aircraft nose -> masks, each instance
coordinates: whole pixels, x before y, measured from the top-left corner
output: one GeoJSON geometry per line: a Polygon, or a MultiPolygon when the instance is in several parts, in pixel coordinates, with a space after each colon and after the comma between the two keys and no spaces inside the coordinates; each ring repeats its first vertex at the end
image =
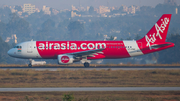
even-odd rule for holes
{"type": "Polygon", "coordinates": [[[7,53],[8,53],[9,56],[13,56],[13,52],[11,48],[7,53]]]}

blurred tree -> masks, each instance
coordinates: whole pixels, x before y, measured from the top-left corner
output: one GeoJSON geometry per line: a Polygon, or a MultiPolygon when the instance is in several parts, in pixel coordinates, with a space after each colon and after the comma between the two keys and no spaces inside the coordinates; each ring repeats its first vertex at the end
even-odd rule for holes
{"type": "Polygon", "coordinates": [[[90,30],[91,28],[90,32],[93,36],[94,35],[100,32],[101,28],[99,21],[95,21],[97,22],[92,22],[90,25],[90,30]]]}
{"type": "Polygon", "coordinates": [[[42,27],[43,28],[37,31],[36,40],[54,40],[57,36],[58,35],[57,32],[58,34],[56,27],[55,26],[55,22],[53,20],[49,19],[48,19],[41,25],[42,27]]]}
{"type": "Polygon", "coordinates": [[[90,6],[89,10],[89,14],[94,14],[95,13],[94,8],[93,6],[90,6]]]}
{"type": "Polygon", "coordinates": [[[42,25],[42,29],[51,29],[55,27],[55,22],[53,20],[49,19],[45,21],[42,25]]]}
{"type": "Polygon", "coordinates": [[[24,12],[23,11],[22,16],[30,15],[26,12],[24,12]]]}
{"type": "Polygon", "coordinates": [[[68,26],[68,31],[71,33],[69,33],[71,37],[71,39],[76,40],[80,40],[80,36],[84,34],[85,29],[84,28],[84,24],[78,21],[74,21],[70,22],[68,26]]]}
{"type": "Polygon", "coordinates": [[[2,22],[0,22],[0,36],[4,36],[2,37],[5,38],[9,35],[8,34],[6,30],[6,24],[2,22]]]}
{"type": "Polygon", "coordinates": [[[165,4],[158,4],[157,6],[156,4],[155,11],[154,13],[159,16],[161,16],[163,14],[175,14],[175,10],[176,6],[165,4]]]}
{"type": "Polygon", "coordinates": [[[21,6],[16,5],[15,8],[15,10],[19,11],[23,11],[22,10],[21,6]]]}
{"type": "Polygon", "coordinates": [[[70,22],[70,20],[69,19],[65,19],[65,20],[59,23],[57,29],[58,36],[59,36],[57,40],[69,40],[68,32],[68,28],[67,27],[70,22]]]}
{"type": "Polygon", "coordinates": [[[159,53],[158,63],[167,64],[176,63],[180,63],[180,46],[179,48],[180,44],[180,40],[179,42],[180,38],[180,35],[178,34],[171,34],[170,37],[167,38],[167,41],[170,42],[174,43],[175,45],[175,47],[161,51],[159,53]]]}
{"type": "Polygon", "coordinates": [[[10,34],[10,36],[16,34],[17,37],[19,37],[18,40],[20,42],[30,40],[30,29],[29,24],[25,19],[19,18],[20,17],[16,14],[14,12],[11,16],[11,18],[8,24],[7,25],[7,30],[10,34]]]}
{"type": "Polygon", "coordinates": [[[0,20],[6,23],[9,21],[9,15],[12,14],[11,11],[12,10],[8,7],[3,7],[5,8],[0,8],[0,20]]]}
{"type": "Polygon", "coordinates": [[[0,63],[3,63],[4,64],[12,62],[11,59],[13,58],[10,58],[10,55],[9,57],[7,53],[10,48],[9,44],[3,41],[1,37],[0,38],[0,63]]]}
{"type": "Polygon", "coordinates": [[[17,30],[16,28],[17,32],[17,35],[20,37],[29,37],[30,33],[30,29],[29,24],[25,19],[20,19],[17,23],[17,30]]]}
{"type": "Polygon", "coordinates": [[[141,35],[140,37],[138,33],[135,37],[135,40],[138,40],[142,38],[141,35]]]}
{"type": "Polygon", "coordinates": [[[112,36],[107,40],[109,40],[113,41],[114,40],[114,36],[112,36]]]}

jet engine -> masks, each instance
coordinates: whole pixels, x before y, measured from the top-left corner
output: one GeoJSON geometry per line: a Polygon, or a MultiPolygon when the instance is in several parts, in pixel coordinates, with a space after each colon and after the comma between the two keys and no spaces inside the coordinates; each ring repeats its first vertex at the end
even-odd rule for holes
{"type": "Polygon", "coordinates": [[[73,55],[69,55],[63,54],[65,55],[58,55],[58,63],[61,64],[65,65],[68,64],[72,64],[73,63],[75,59],[74,60],[73,55]]]}

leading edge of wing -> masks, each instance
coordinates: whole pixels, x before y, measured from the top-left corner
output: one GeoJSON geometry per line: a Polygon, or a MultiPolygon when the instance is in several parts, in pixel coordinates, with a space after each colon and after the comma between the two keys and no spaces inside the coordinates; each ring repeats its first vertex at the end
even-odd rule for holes
{"type": "Polygon", "coordinates": [[[91,55],[95,53],[101,52],[105,49],[103,48],[101,49],[97,49],[84,51],[77,52],[71,53],[67,53],[71,55],[80,56],[91,55]]]}

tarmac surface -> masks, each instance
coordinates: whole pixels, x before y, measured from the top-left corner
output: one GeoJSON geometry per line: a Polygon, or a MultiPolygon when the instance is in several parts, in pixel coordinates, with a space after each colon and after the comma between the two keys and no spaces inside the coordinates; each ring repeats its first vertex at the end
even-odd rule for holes
{"type": "Polygon", "coordinates": [[[104,67],[106,66],[102,67],[104,66],[100,67],[70,67],[64,66],[66,67],[59,66],[61,67],[57,67],[43,66],[45,67],[41,66],[36,66],[34,67],[0,67],[0,69],[18,69],[16,70],[20,69],[18,70],[27,69],[41,70],[45,70],[54,71],[67,69],[72,70],[77,70],[81,69],[86,70],[109,70],[107,69],[116,70],[151,70],[156,69],[171,70],[180,70],[180,66],[116,66],[108,67],[110,66],[104,67]]]}
{"type": "Polygon", "coordinates": [[[64,87],[62,88],[0,88],[0,92],[40,92],[44,91],[42,92],[55,91],[180,91],[180,87],[64,87]]]}

